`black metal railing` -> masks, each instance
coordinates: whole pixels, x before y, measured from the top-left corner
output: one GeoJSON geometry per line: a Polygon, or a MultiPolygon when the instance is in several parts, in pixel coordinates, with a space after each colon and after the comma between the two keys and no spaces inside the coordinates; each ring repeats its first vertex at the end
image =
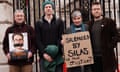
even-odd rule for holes
{"type": "MultiPolygon", "coordinates": [[[[92,1],[96,1],[94,0],[55,0],[52,2],[54,2],[56,6],[55,7],[55,12],[56,16],[57,16],[63,19],[64,20],[66,25],[69,24],[70,24],[70,15],[72,10],[78,8],[82,9],[81,10],[82,13],[83,11],[83,21],[85,22],[90,20],[91,18],[90,6],[92,1]]],[[[32,24],[36,22],[42,15],[43,10],[42,9],[42,5],[41,5],[44,0],[13,0],[13,12],[16,9],[24,9],[26,16],[26,20],[29,25],[32,21],[33,22],[32,24]],[[30,19],[32,18],[33,16],[33,20],[30,19]],[[32,15],[32,17],[30,16],[32,15]]],[[[114,21],[115,19],[117,23],[117,27],[120,27],[120,19],[117,18],[120,18],[120,4],[119,6],[120,1],[118,0],[99,0],[102,5],[103,9],[103,16],[109,17],[114,19],[114,21]]]]}

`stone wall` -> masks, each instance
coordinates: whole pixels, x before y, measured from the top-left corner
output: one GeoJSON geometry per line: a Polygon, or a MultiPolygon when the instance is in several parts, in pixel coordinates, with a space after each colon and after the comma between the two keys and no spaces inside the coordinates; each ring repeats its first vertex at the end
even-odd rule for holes
{"type": "MultiPolygon", "coordinates": [[[[2,47],[2,43],[5,33],[6,29],[12,24],[13,20],[13,6],[12,8],[13,4],[12,6],[12,0],[0,0],[0,70],[3,70],[2,71],[3,72],[8,72],[9,70],[7,63],[7,60],[3,52],[2,47]]],[[[1,71],[0,71],[0,72],[1,72],[1,71]]]]}

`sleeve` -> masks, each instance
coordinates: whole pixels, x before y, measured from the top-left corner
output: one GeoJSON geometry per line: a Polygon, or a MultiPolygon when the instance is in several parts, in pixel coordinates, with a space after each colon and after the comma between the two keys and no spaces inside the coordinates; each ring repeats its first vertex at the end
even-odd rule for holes
{"type": "Polygon", "coordinates": [[[113,20],[111,20],[111,25],[110,26],[112,37],[112,43],[113,47],[116,47],[117,45],[117,43],[119,39],[118,34],[119,36],[118,32],[115,21],[113,20]]]}
{"type": "Polygon", "coordinates": [[[65,28],[65,24],[61,19],[58,21],[59,25],[59,33],[58,37],[59,35],[58,43],[57,44],[61,53],[64,53],[61,51],[63,51],[61,42],[62,38],[63,33],[64,35],[65,28]],[[59,23],[59,21],[60,21],[60,22],[59,23]]]}
{"type": "Polygon", "coordinates": [[[90,27],[86,24],[83,24],[85,25],[85,31],[86,31],[90,30],[88,28],[90,27]]]}
{"type": "Polygon", "coordinates": [[[34,54],[36,52],[35,41],[35,33],[34,29],[30,26],[30,41],[29,39],[30,43],[30,45],[29,43],[30,47],[29,51],[30,51],[34,54]]]}
{"type": "Polygon", "coordinates": [[[9,37],[8,39],[9,28],[8,28],[5,33],[5,35],[3,41],[3,51],[5,54],[6,56],[9,52],[9,37]]]}
{"type": "Polygon", "coordinates": [[[44,47],[46,47],[42,44],[41,39],[41,22],[39,20],[37,23],[36,21],[35,28],[36,38],[35,36],[36,40],[36,47],[39,53],[40,58],[42,56],[44,52],[44,47]]]}

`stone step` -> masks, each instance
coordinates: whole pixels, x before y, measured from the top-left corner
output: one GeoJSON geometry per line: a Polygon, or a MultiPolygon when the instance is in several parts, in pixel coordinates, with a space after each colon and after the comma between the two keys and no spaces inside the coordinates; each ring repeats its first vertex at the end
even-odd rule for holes
{"type": "Polygon", "coordinates": [[[9,66],[7,65],[0,65],[0,72],[9,72],[9,66]]]}

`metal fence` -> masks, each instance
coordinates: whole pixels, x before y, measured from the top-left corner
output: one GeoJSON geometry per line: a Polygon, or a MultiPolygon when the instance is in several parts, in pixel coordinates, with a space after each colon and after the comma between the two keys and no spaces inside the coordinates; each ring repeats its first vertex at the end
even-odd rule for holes
{"type": "MultiPolygon", "coordinates": [[[[81,9],[81,11],[83,15],[83,21],[85,22],[90,20],[91,18],[90,6],[92,1],[98,1],[102,4],[103,10],[103,16],[109,17],[113,19],[117,22],[117,26],[119,29],[120,25],[120,1],[118,0],[51,0],[54,2],[55,6],[55,12],[56,16],[62,18],[64,21],[66,25],[66,26],[70,24],[71,20],[70,22],[70,15],[72,10],[77,8],[81,9]]],[[[13,0],[13,10],[18,9],[24,9],[26,16],[26,21],[28,24],[32,24],[30,23],[34,24],[43,14],[42,5],[41,5],[44,0],[13,0]]]]}
{"type": "MultiPolygon", "coordinates": [[[[83,22],[86,22],[90,20],[91,18],[91,10],[90,12],[91,7],[90,6],[93,1],[98,1],[102,4],[103,12],[103,16],[111,18],[115,20],[117,24],[117,28],[120,28],[120,7],[119,3],[120,5],[120,0],[51,0],[54,2],[55,6],[55,13],[56,17],[59,17],[63,19],[66,25],[67,28],[70,24],[71,22],[70,18],[72,17],[70,17],[71,13],[72,10],[78,8],[80,9],[83,15],[83,22]]],[[[44,0],[13,0],[13,11],[15,11],[17,9],[24,9],[26,17],[26,20],[27,24],[30,24],[34,26],[35,22],[39,19],[40,19],[43,14],[42,5],[41,5],[44,0]]],[[[38,72],[37,69],[36,72],[38,72]]]]}

